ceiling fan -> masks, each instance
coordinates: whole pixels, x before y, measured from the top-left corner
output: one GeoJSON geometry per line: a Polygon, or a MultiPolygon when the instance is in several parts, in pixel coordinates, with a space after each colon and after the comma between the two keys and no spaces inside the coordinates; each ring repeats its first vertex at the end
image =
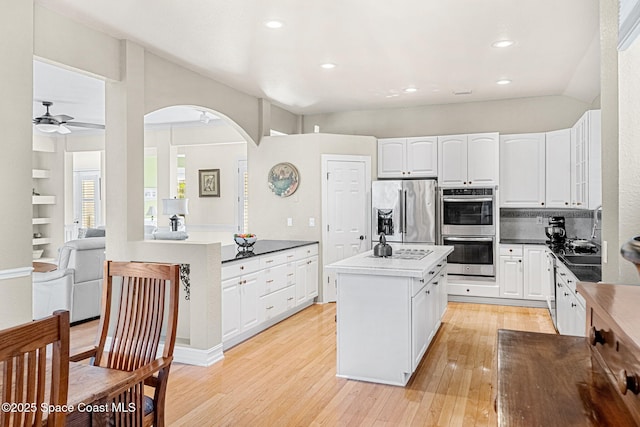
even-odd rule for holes
{"type": "Polygon", "coordinates": [[[34,118],[33,122],[37,130],[49,133],[56,132],[63,134],[67,134],[71,133],[67,126],[97,129],[104,129],[105,125],[80,122],[73,122],[73,117],[66,115],[51,115],[48,108],[54,104],[49,101],[42,101],[42,105],[47,109],[44,115],[34,118]]]}

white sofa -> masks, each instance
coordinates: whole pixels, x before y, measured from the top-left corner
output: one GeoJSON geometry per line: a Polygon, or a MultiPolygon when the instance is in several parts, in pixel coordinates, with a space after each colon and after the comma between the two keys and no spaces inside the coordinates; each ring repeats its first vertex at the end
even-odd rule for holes
{"type": "Polygon", "coordinates": [[[66,242],[59,250],[57,266],[56,270],[44,273],[33,272],[33,317],[37,319],[51,315],[55,310],[63,309],[70,311],[71,323],[100,316],[104,262],[105,258],[105,237],[90,237],[66,242]]]}

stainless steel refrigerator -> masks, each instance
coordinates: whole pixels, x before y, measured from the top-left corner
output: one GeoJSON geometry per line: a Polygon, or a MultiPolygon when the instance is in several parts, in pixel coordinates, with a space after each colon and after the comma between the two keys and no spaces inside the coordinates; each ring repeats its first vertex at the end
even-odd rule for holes
{"type": "Polygon", "coordinates": [[[384,232],[388,242],[419,243],[436,244],[436,180],[400,180],[390,181],[384,180],[372,182],[372,244],[377,244],[379,233],[384,232]]]}

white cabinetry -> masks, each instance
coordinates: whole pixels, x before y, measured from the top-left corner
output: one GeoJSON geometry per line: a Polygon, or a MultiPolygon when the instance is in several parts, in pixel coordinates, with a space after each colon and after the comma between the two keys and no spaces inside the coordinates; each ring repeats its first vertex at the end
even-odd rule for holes
{"type": "Polygon", "coordinates": [[[602,203],[601,187],[601,117],[600,110],[590,110],[585,113],[572,128],[571,158],[572,192],[572,208],[594,209],[602,203]]]}
{"type": "Polygon", "coordinates": [[[500,206],[517,208],[524,207],[535,207],[539,208],[545,206],[545,133],[535,133],[534,134],[500,135],[500,187],[501,191],[500,206]]]}
{"type": "Polygon", "coordinates": [[[500,245],[499,269],[500,285],[500,296],[504,298],[510,298],[521,299],[523,295],[523,258],[522,245],[500,245]]]}
{"type": "Polygon", "coordinates": [[[571,208],[571,129],[564,129],[546,133],[545,154],[546,181],[545,186],[545,191],[546,207],[551,208],[571,208]]]}
{"type": "Polygon", "coordinates": [[[34,157],[33,155],[34,162],[32,170],[33,186],[33,192],[38,194],[32,194],[33,216],[32,214],[33,234],[32,243],[34,251],[34,260],[36,255],[35,251],[40,250],[44,250],[44,257],[38,257],[37,261],[48,262],[53,262],[55,259],[50,252],[47,245],[51,243],[51,227],[53,212],[53,207],[56,203],[56,197],[52,195],[46,195],[42,194],[45,189],[52,187],[47,182],[51,176],[51,171],[47,169],[43,169],[39,163],[51,164],[45,157],[51,155],[55,152],[55,146],[51,140],[41,138],[34,141],[33,145],[34,157]]]}
{"type": "Polygon", "coordinates": [[[564,264],[558,261],[556,271],[556,325],[559,333],[564,335],[585,336],[586,330],[586,312],[584,299],[576,290],[577,279],[564,264]]]}
{"type": "Polygon", "coordinates": [[[476,187],[489,186],[494,186],[498,184],[499,168],[499,138],[497,133],[487,133],[483,134],[455,135],[438,137],[438,173],[439,187],[457,187],[472,186],[476,187]]]}
{"type": "Polygon", "coordinates": [[[318,293],[318,246],[314,244],[295,249],[281,251],[223,264],[222,271],[222,339],[224,347],[228,348],[250,337],[310,304],[318,293]]]}
{"type": "Polygon", "coordinates": [[[416,295],[412,297],[412,368],[415,370],[425,353],[427,349],[434,332],[436,308],[436,301],[433,283],[428,283],[420,289],[416,295]]]}
{"type": "Polygon", "coordinates": [[[500,266],[499,270],[500,296],[506,298],[546,301],[550,297],[552,290],[549,261],[547,247],[543,245],[500,245],[500,266]]]}
{"type": "Polygon", "coordinates": [[[437,176],[437,137],[414,137],[412,138],[387,138],[378,140],[378,178],[401,178],[424,177],[433,177],[437,176]]]}

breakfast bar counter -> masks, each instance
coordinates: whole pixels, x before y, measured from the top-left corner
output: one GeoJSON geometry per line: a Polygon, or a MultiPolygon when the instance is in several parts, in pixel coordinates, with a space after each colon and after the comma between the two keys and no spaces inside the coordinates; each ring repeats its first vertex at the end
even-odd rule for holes
{"type": "Polygon", "coordinates": [[[221,260],[222,264],[242,259],[253,257],[296,248],[311,245],[317,244],[317,241],[280,240],[257,240],[251,249],[247,250],[239,250],[239,248],[236,244],[225,245],[221,247],[221,260]]]}

